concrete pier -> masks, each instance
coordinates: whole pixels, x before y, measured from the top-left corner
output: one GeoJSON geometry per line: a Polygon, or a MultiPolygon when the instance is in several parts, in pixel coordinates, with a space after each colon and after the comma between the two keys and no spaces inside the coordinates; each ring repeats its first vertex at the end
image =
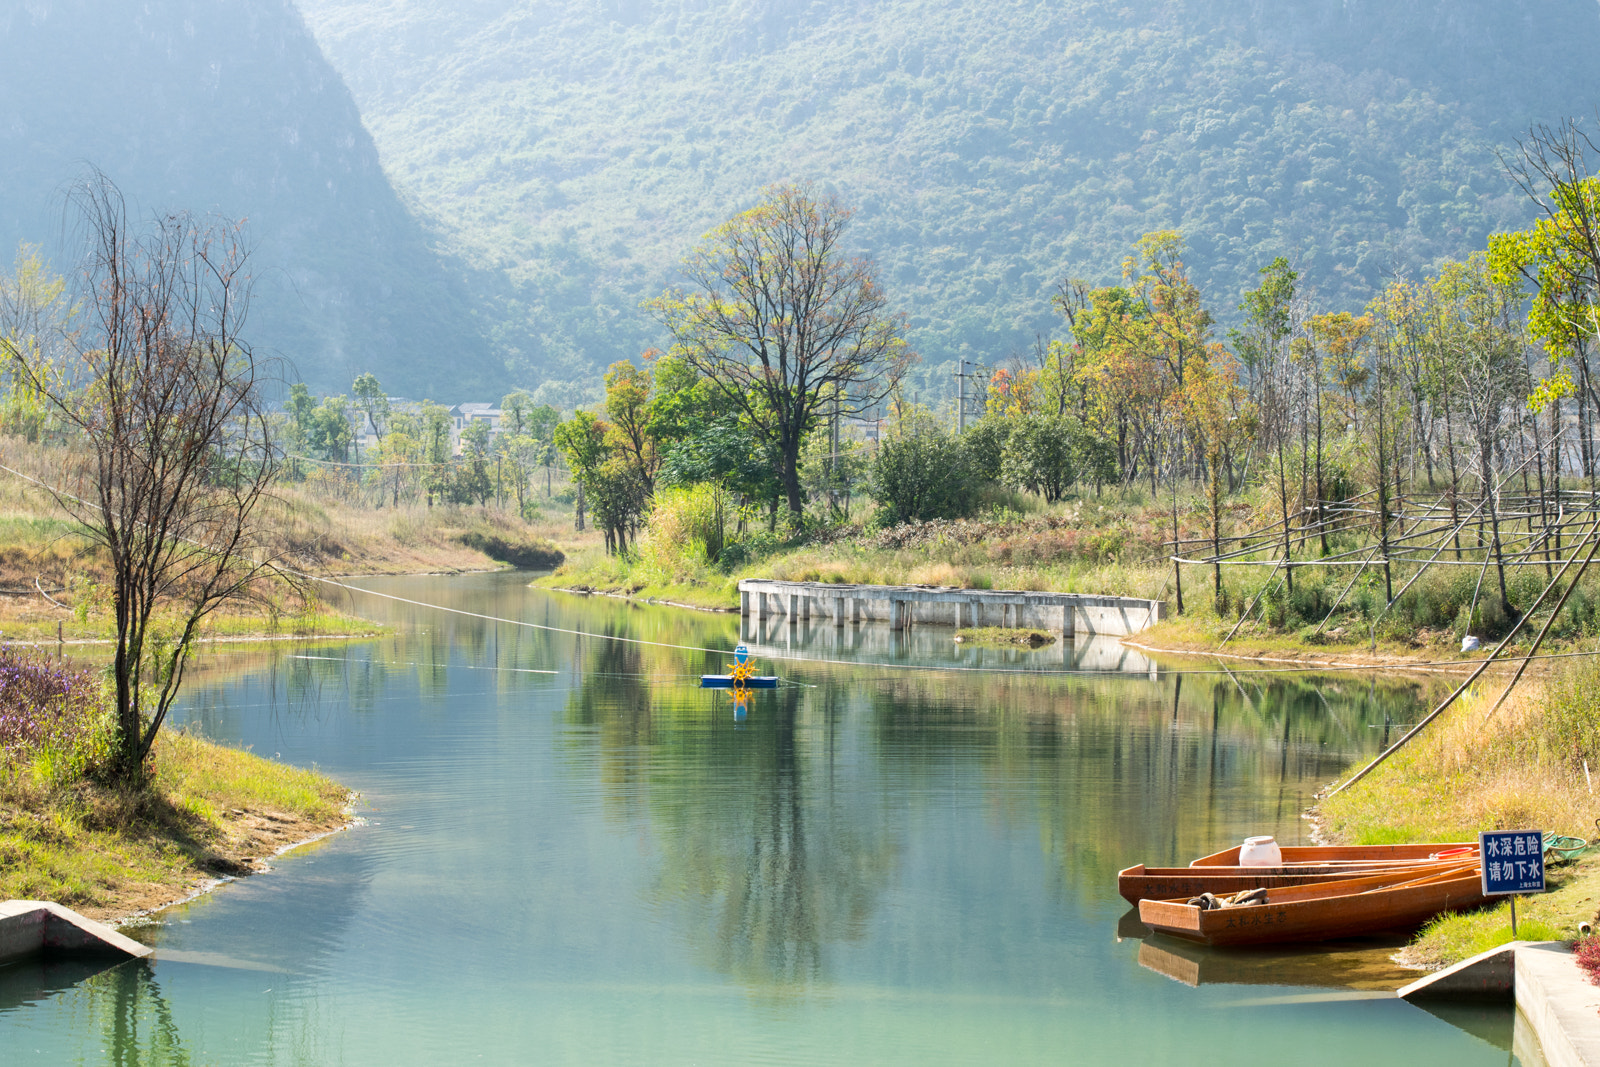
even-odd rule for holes
{"type": "Polygon", "coordinates": [[[1565,943],[1517,941],[1505,944],[1400,988],[1397,995],[1411,1002],[1468,1001],[1514,1003],[1518,1012],[1518,1040],[1527,1043],[1522,1027],[1524,1019],[1543,1056],[1535,1059],[1535,1049],[1518,1052],[1522,1063],[1544,1062],[1554,1067],[1600,1067],[1600,1024],[1595,1023],[1600,1007],[1600,988],[1590,983],[1565,943]]]}
{"type": "Polygon", "coordinates": [[[1166,602],[1139,598],[1030,591],[984,590],[942,587],[865,585],[747,579],[739,583],[741,614],[764,622],[775,609],[791,623],[826,613],[836,627],[864,620],[886,620],[894,631],[925,624],[976,628],[986,626],[1031,627],[1055,631],[1067,638],[1092,635],[1123,636],[1144,631],[1166,616],[1166,602]]]}
{"type": "Polygon", "coordinates": [[[1600,1067],[1600,1024],[1596,1021],[1600,1007],[1600,988],[1590,983],[1571,952],[1562,942],[1522,944],[1515,953],[1515,994],[1518,1011],[1527,1019],[1538,1039],[1546,1063],[1553,1067],[1600,1067]]]}
{"type": "Polygon", "coordinates": [[[152,950],[102,924],[89,919],[61,905],[49,901],[10,900],[0,904],[0,964],[41,953],[52,955],[81,955],[96,954],[138,958],[149,956],[152,950]]]}

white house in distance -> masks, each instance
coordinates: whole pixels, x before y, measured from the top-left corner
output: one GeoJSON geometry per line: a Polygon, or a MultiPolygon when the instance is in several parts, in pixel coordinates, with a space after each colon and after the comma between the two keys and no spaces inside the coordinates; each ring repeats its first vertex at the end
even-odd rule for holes
{"type": "Polygon", "coordinates": [[[461,434],[472,421],[488,422],[491,437],[500,431],[503,410],[489,403],[469,402],[456,405],[449,409],[453,427],[453,436],[456,442],[456,453],[460,452],[459,443],[461,434]]]}
{"type": "MultiPolygon", "coordinates": [[[[501,430],[502,410],[493,404],[484,402],[467,402],[447,408],[451,429],[451,455],[460,455],[462,450],[461,438],[464,430],[474,421],[488,422],[491,439],[501,430]]],[[[352,411],[352,415],[359,421],[358,435],[361,451],[365,455],[376,449],[379,443],[376,428],[364,412],[352,411]]],[[[391,412],[421,414],[421,404],[402,397],[388,397],[391,412]]]]}

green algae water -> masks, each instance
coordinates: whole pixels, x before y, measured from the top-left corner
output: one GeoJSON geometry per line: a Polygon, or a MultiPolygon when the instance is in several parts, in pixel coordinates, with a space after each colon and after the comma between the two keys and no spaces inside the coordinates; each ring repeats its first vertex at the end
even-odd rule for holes
{"type": "Polygon", "coordinates": [[[1056,1064],[1504,1064],[1513,1059],[1511,1012],[1460,1011],[1448,1021],[1391,997],[1407,976],[1385,961],[1394,943],[1230,956],[1145,936],[1114,889],[1115,871],[1134,862],[1179,863],[1260,832],[1302,843],[1310,795],[1416,715],[1421,694],[1403,684],[1355,677],[1180,671],[1104,641],[1023,651],[959,648],[948,629],[769,623],[527,589],[525,574],[363,580],[385,594],[553,628],[540,630],[355,594],[354,608],[395,628],[390,638],[205,654],[175,723],[295,764],[315,765],[361,792],[363,825],[277,858],[270,873],[232,882],[136,931],[157,957],[96,973],[71,962],[0,969],[0,1062],[63,1064],[1056,1064]],[[699,674],[724,670],[741,638],[784,686],[754,696],[747,719],[736,723],[728,694],[697,689],[699,674]]]}

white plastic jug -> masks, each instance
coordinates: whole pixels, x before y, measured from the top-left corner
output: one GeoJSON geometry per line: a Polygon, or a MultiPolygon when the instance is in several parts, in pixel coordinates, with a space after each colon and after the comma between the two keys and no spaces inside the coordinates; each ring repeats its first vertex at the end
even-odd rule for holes
{"type": "Polygon", "coordinates": [[[1247,837],[1240,849],[1239,865],[1251,867],[1268,867],[1279,866],[1283,863],[1281,849],[1272,836],[1247,837]]]}

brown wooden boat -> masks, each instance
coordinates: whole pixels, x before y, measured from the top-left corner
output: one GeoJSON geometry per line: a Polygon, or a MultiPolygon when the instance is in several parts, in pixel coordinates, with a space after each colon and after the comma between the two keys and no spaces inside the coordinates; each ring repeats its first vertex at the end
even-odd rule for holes
{"type": "Polygon", "coordinates": [[[1363,875],[1402,870],[1425,870],[1460,863],[1456,859],[1437,861],[1398,861],[1288,864],[1268,867],[1217,866],[1213,867],[1148,867],[1141,864],[1119,871],[1117,882],[1119,894],[1132,905],[1147,899],[1189,898],[1208,892],[1223,895],[1256,888],[1274,888],[1331,882],[1363,875]]]}
{"type": "MultiPolygon", "coordinates": [[[[1478,847],[1476,842],[1444,842],[1346,846],[1280,846],[1282,865],[1287,866],[1315,863],[1333,863],[1348,864],[1361,863],[1378,864],[1413,863],[1440,858],[1476,858],[1478,847]],[[1454,856],[1442,856],[1449,852],[1454,856]]],[[[1193,860],[1189,866],[1238,866],[1241,845],[1193,860]]]]}
{"type": "Polygon", "coordinates": [[[1418,872],[1411,868],[1315,884],[1269,889],[1264,903],[1205,910],[1182,899],[1140,901],[1140,922],[1160,933],[1217,946],[1236,946],[1355,937],[1419,925],[1438,914],[1482,904],[1479,863],[1474,862],[1418,872]]]}

